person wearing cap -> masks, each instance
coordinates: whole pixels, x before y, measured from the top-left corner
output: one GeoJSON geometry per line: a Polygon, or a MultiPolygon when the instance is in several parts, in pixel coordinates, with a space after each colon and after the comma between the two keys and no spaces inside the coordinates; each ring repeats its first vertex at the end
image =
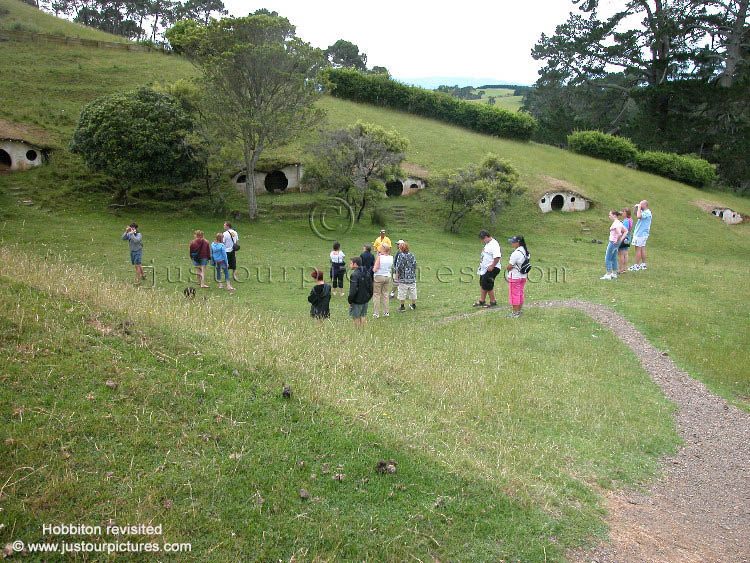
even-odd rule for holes
{"type": "Polygon", "coordinates": [[[398,312],[406,312],[405,303],[406,299],[412,299],[409,307],[412,311],[416,309],[417,290],[416,289],[416,276],[417,264],[416,259],[410,251],[408,243],[401,241],[399,245],[399,253],[395,263],[394,272],[394,284],[398,279],[398,298],[401,303],[398,312]]]}
{"type": "Polygon", "coordinates": [[[509,302],[512,308],[512,312],[507,316],[511,318],[518,318],[521,314],[524,301],[524,290],[527,279],[527,274],[521,272],[521,267],[530,255],[525,243],[524,237],[520,236],[514,236],[508,240],[514,249],[509,259],[509,262],[506,268],[509,273],[508,281],[509,283],[509,302]]]}
{"type": "Polygon", "coordinates": [[[396,297],[396,293],[398,289],[399,282],[395,274],[395,270],[399,255],[401,252],[401,245],[406,241],[399,239],[396,245],[396,252],[393,258],[394,270],[393,269],[392,284],[391,289],[389,297],[392,298],[396,297]]]}
{"type": "Polygon", "coordinates": [[[495,298],[494,285],[494,281],[500,270],[497,266],[501,256],[501,249],[498,241],[491,237],[489,232],[483,229],[478,235],[485,245],[481,254],[480,264],[477,273],[480,277],[479,281],[480,287],[480,300],[474,303],[473,306],[478,307],[496,307],[497,303],[495,298]],[[486,296],[489,296],[490,302],[486,303],[486,296]]]}
{"type": "Polygon", "coordinates": [[[387,237],[385,229],[381,229],[379,236],[374,240],[372,247],[374,248],[376,256],[380,252],[380,248],[382,244],[387,244],[390,248],[392,245],[391,240],[387,237]]]}
{"type": "Polygon", "coordinates": [[[649,236],[652,219],[652,214],[647,200],[644,200],[635,206],[636,215],[638,220],[633,233],[632,242],[636,249],[636,256],[635,263],[627,270],[632,271],[646,270],[646,244],[649,236]]]}

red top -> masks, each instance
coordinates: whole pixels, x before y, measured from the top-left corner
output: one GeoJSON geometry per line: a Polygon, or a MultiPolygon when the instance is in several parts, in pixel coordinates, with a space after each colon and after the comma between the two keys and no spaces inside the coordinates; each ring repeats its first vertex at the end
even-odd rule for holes
{"type": "Polygon", "coordinates": [[[189,251],[191,255],[196,252],[200,254],[198,254],[198,259],[206,259],[210,258],[210,247],[208,243],[205,239],[194,239],[189,246],[189,251]]]}

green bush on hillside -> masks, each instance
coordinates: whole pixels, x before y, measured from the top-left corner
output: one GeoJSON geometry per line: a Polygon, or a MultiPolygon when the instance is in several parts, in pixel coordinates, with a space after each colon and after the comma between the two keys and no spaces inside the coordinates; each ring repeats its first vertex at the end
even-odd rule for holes
{"type": "Polygon", "coordinates": [[[530,139],[536,128],[536,121],[528,114],[513,112],[485,104],[477,104],[457,99],[447,94],[435,92],[403,84],[393,80],[384,75],[368,75],[349,69],[325,69],[325,80],[330,83],[331,95],[353,101],[391,108],[465,127],[481,133],[512,139],[526,141],[530,139]]]}
{"type": "Polygon", "coordinates": [[[637,154],[636,163],[639,169],[646,171],[697,187],[707,186],[713,183],[716,178],[714,169],[710,163],[703,159],[670,153],[648,151],[637,154]]]}
{"type": "Polygon", "coordinates": [[[567,136],[567,142],[569,147],[573,152],[617,163],[624,164],[634,161],[638,152],[636,146],[628,139],[606,134],[599,131],[577,131],[567,136]]]}

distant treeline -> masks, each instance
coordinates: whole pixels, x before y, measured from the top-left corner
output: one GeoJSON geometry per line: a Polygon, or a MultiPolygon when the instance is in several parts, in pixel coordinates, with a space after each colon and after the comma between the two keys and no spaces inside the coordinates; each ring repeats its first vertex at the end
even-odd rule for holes
{"type": "Polygon", "coordinates": [[[523,141],[529,140],[536,130],[536,122],[529,114],[508,111],[488,104],[480,104],[463,101],[446,94],[408,85],[395,81],[384,75],[371,75],[348,69],[325,69],[326,77],[331,86],[331,95],[353,101],[391,108],[465,127],[481,133],[523,141]]]}
{"type": "Polygon", "coordinates": [[[514,90],[513,96],[521,96],[525,95],[527,91],[532,88],[529,86],[525,86],[506,84],[499,84],[495,85],[483,85],[476,88],[479,89],[510,89],[514,90]]]}

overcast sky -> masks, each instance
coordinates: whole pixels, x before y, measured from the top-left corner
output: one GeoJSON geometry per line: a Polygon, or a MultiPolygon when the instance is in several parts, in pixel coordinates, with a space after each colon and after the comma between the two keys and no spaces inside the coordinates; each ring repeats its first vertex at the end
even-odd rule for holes
{"type": "Polygon", "coordinates": [[[223,0],[231,15],[243,16],[261,7],[276,11],[296,26],[298,36],[317,47],[325,48],[341,38],[354,43],[367,55],[368,66],[385,66],[396,79],[436,76],[491,78],[512,83],[531,84],[538,78],[537,71],[542,65],[531,58],[530,51],[543,32],[551,35],[557,25],[565,22],[569,12],[578,10],[570,0],[505,0],[443,3],[418,0],[384,0],[373,2],[360,2],[349,0],[270,0],[256,5],[246,0],[223,0]]]}

